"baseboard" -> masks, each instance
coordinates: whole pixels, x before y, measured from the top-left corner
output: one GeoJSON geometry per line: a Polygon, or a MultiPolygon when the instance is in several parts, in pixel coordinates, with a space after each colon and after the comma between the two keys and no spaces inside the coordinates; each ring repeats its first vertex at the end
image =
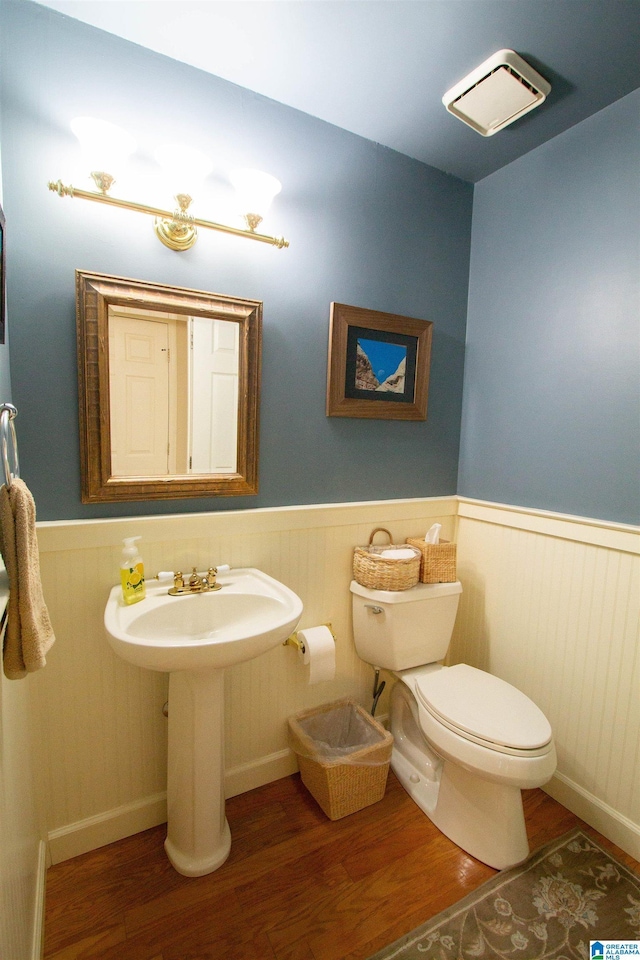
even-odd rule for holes
{"type": "Polygon", "coordinates": [[[568,778],[557,772],[550,782],[543,787],[544,791],[634,858],[640,862],[640,826],[622,815],[568,778]]]}
{"type": "MultiPolygon", "coordinates": [[[[50,862],[55,864],[165,822],[167,818],[166,805],[166,793],[163,792],[68,825],[50,832],[48,838],[50,862]]],[[[225,796],[229,798],[297,772],[296,757],[288,748],[230,769],[225,776],[225,796]]]]}
{"type": "Polygon", "coordinates": [[[44,932],[45,910],[46,879],[47,861],[47,843],[43,840],[39,842],[38,853],[34,911],[33,933],[32,940],[31,960],[41,960],[44,955],[44,932]]]}
{"type": "Polygon", "coordinates": [[[49,852],[53,864],[63,861],[157,825],[166,822],[166,793],[163,792],[104,812],[100,814],[52,831],[48,835],[49,852]]]}
{"type": "MultiPolygon", "coordinates": [[[[166,821],[166,794],[161,793],[53,831],[49,835],[49,852],[52,863],[57,863],[157,825],[166,821]]],[[[551,796],[630,855],[640,861],[640,827],[560,773],[556,773],[544,789],[551,796]]],[[[298,768],[295,756],[288,748],[228,770],[225,777],[225,794],[228,799],[296,772],[298,768]]],[[[39,867],[38,903],[44,904],[45,847],[42,843],[39,867]]],[[[34,938],[34,960],[38,960],[40,954],[35,952],[38,933],[34,938]]],[[[387,719],[386,714],[378,718],[383,724],[387,719]]]]}
{"type": "Polygon", "coordinates": [[[294,773],[298,770],[295,754],[290,749],[285,749],[227,770],[225,776],[225,796],[229,798],[246,792],[294,773]]]}

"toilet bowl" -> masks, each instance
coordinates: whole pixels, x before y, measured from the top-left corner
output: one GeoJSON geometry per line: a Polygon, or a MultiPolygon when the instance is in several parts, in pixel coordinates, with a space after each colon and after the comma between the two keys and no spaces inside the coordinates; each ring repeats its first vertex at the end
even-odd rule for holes
{"type": "Polygon", "coordinates": [[[548,722],[536,705],[516,688],[480,670],[461,664],[452,667],[430,666],[400,672],[392,693],[390,729],[394,736],[392,768],[409,794],[442,832],[476,858],[500,870],[523,861],[529,852],[520,790],[540,786],[549,780],[556,768],[556,754],[548,722]],[[452,696],[444,717],[438,710],[439,698],[455,691],[460,697],[452,696]]]}
{"type": "Polygon", "coordinates": [[[540,786],[550,779],[556,768],[556,754],[550,726],[542,711],[521,691],[497,677],[463,663],[447,668],[439,662],[447,652],[462,587],[458,584],[419,585],[406,591],[375,591],[355,583],[351,583],[355,644],[360,656],[375,667],[390,670],[396,678],[390,702],[390,729],[394,737],[391,767],[410,796],[444,834],[477,859],[500,870],[524,861],[529,852],[520,790],[540,786]]]}

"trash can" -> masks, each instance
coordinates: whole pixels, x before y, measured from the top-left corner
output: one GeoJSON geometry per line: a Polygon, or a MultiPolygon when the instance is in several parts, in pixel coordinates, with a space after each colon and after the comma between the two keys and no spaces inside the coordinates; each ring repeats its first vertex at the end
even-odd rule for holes
{"type": "Polygon", "coordinates": [[[330,820],[337,820],[378,801],[384,796],[393,743],[393,736],[350,697],[311,709],[288,719],[290,745],[297,755],[302,781],[330,820]]]}

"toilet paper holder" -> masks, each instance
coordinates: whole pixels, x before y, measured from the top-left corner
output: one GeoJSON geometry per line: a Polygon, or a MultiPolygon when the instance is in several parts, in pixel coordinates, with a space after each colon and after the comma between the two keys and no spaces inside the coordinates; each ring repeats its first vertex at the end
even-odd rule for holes
{"type": "MultiPolygon", "coordinates": [[[[299,637],[297,632],[293,632],[283,643],[283,646],[291,645],[304,654],[306,652],[305,649],[304,641],[299,637]]],[[[323,623],[322,625],[327,627],[333,636],[335,642],[337,639],[333,630],[331,622],[323,623]]]]}

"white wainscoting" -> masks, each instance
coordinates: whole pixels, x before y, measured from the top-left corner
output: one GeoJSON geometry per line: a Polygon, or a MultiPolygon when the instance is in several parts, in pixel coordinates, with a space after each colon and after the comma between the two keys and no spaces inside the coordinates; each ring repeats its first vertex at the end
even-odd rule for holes
{"type": "Polygon", "coordinates": [[[44,589],[57,637],[46,669],[30,678],[35,710],[33,734],[45,826],[53,863],[165,820],[166,723],[161,710],[167,696],[166,676],[133,668],[114,657],[103,635],[102,615],[108,591],[117,580],[122,537],[140,534],[147,572],[216,563],[260,567],[297,591],[304,603],[302,627],[331,621],[338,638],[336,680],[311,687],[293,649],[284,647],[228,671],[226,689],[226,792],[230,797],[294,771],[295,761],[287,747],[286,717],[347,694],[369,706],[373,671],[358,659],[352,642],[349,585],[353,545],[366,542],[374,526],[389,526],[397,540],[423,532],[436,520],[443,523],[443,538],[458,540],[458,572],[464,588],[450,658],[483,667],[520,687],[540,705],[552,723],[559,753],[558,772],[546,790],[634,856],[640,859],[640,665],[638,631],[639,541],[637,528],[457,498],[432,499],[253,510],[153,518],[45,523],[38,525],[44,589]]]}
{"type": "MultiPolygon", "coordinates": [[[[32,770],[32,754],[29,724],[30,677],[9,681],[0,671],[0,957],[9,959],[40,960],[44,944],[44,900],[47,846],[40,838],[32,770]]],[[[0,559],[0,645],[3,641],[6,624],[6,609],[9,593],[7,574],[0,559]]]]}
{"type": "Polygon", "coordinates": [[[292,647],[280,647],[251,662],[229,669],[226,676],[226,790],[229,797],[295,771],[297,765],[287,746],[287,716],[349,694],[369,707],[374,673],[358,659],[352,641],[349,585],[354,545],[366,543],[374,526],[389,527],[397,541],[423,533],[435,521],[443,523],[443,537],[454,538],[457,503],[455,497],[91,521],[38,523],[43,588],[57,638],[45,669],[33,676],[34,728],[38,786],[53,863],[164,821],[164,791],[166,787],[166,721],[161,710],[167,698],[167,676],[131,667],[113,654],[104,636],[102,618],[108,592],[118,580],[122,537],[138,535],[148,577],[158,570],[200,568],[229,562],[233,567],[256,566],[295,589],[305,604],[301,627],[331,622],[337,639],[337,671],[335,680],[312,686],[292,647]]]}
{"type": "Polygon", "coordinates": [[[464,586],[451,653],[451,662],[467,662],[497,675],[519,687],[539,705],[551,722],[558,750],[558,773],[545,790],[635,857],[640,860],[640,644],[638,631],[640,604],[640,538],[638,528],[460,499],[458,513],[458,574],[464,586]]]}

